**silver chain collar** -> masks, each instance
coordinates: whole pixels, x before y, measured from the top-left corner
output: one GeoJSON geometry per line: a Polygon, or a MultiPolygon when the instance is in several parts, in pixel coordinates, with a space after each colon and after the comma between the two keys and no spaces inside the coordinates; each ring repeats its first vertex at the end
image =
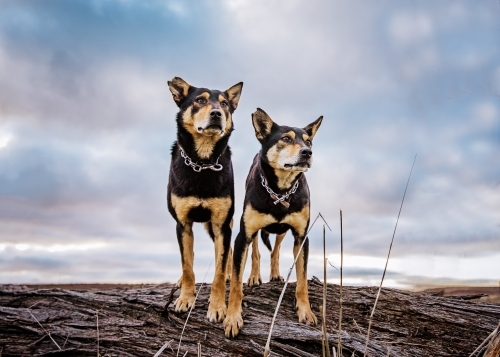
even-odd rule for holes
{"type": "Polygon", "coordinates": [[[220,156],[219,156],[214,164],[201,164],[201,165],[196,162],[193,162],[191,158],[185,153],[182,147],[178,144],[177,144],[180,150],[181,157],[185,160],[184,161],[185,165],[192,167],[192,169],[196,172],[200,172],[203,170],[210,169],[214,171],[220,171],[224,168],[223,167],[222,165],[218,163],[220,156]]]}
{"type": "Polygon", "coordinates": [[[274,204],[280,203],[286,207],[287,208],[289,208],[290,204],[286,201],[289,197],[291,195],[296,192],[297,189],[299,185],[299,180],[297,180],[291,190],[290,190],[286,193],[282,195],[276,193],[267,185],[267,181],[264,176],[260,173],[261,179],[261,183],[262,185],[270,195],[270,196],[274,201],[275,199],[274,204]]]}

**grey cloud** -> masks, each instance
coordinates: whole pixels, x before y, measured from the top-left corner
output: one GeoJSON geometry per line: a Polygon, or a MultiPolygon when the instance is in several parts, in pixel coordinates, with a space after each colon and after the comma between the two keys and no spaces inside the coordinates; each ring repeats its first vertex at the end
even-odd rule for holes
{"type": "MultiPolygon", "coordinates": [[[[165,265],[168,275],[160,268],[163,255],[151,256],[143,251],[128,255],[138,241],[151,248],[171,243],[166,259],[177,255],[174,223],[166,209],[165,197],[170,147],[175,138],[175,107],[165,81],[178,74],[194,85],[224,89],[241,80],[245,82],[241,103],[234,116],[236,130],[231,138],[236,187],[236,223],[240,219],[246,174],[259,145],[254,136],[249,114],[261,106],[280,124],[304,126],[323,114],[325,119],[314,143],[315,162],[307,175],[312,195],[312,216],[319,211],[338,228],[338,209],[344,209],[346,248],[352,254],[386,255],[413,154],[419,154],[396,237],[395,256],[412,253],[475,254],[498,250],[499,170],[500,109],[497,103],[499,63],[498,7],[493,0],[477,5],[461,2],[436,4],[390,2],[385,4],[366,3],[290,2],[284,4],[225,2],[216,7],[204,1],[194,8],[178,2],[107,2],[90,3],[3,2],[0,28],[0,134],[13,133],[13,138],[0,152],[0,241],[16,243],[43,243],[103,241],[121,244],[119,251],[84,254],[78,260],[83,269],[72,272],[72,278],[84,281],[86,276],[111,280],[161,278],[177,280],[179,265],[165,265]],[[106,267],[103,273],[88,268],[92,266],[106,267]],[[143,268],[135,264],[142,260],[148,263],[143,268]]],[[[197,277],[204,274],[211,260],[212,246],[205,232],[197,227],[197,277]]],[[[310,252],[321,253],[320,233],[314,231],[310,252]]],[[[39,279],[50,279],[55,270],[48,269],[39,279]]],[[[21,266],[13,263],[5,267],[14,273],[21,266]]]]}

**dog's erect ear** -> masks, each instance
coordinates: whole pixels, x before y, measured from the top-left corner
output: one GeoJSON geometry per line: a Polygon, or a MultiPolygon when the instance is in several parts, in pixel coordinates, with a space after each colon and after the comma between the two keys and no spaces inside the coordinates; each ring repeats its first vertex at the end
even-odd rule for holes
{"type": "Polygon", "coordinates": [[[320,116],[317,120],[306,126],[304,129],[306,131],[310,138],[312,140],[320,126],[322,122],[323,118],[323,116],[320,116]]]}
{"type": "Polygon", "coordinates": [[[256,136],[259,141],[261,141],[270,134],[274,123],[267,113],[258,107],[257,109],[252,115],[252,120],[255,131],[256,136]]]}
{"type": "Polygon", "coordinates": [[[170,81],[168,81],[168,85],[173,97],[173,98],[177,105],[188,95],[188,93],[190,86],[186,81],[179,77],[175,77],[170,81]]]}
{"type": "Polygon", "coordinates": [[[226,90],[226,92],[228,99],[231,103],[235,111],[236,107],[237,109],[238,103],[240,98],[243,85],[243,82],[239,82],[239,83],[233,86],[226,90]]]}

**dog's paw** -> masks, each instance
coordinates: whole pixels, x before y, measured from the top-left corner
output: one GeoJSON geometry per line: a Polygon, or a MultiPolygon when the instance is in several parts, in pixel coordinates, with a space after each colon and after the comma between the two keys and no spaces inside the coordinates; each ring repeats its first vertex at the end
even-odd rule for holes
{"type": "Polygon", "coordinates": [[[284,280],[283,276],[282,276],[278,274],[278,275],[275,276],[271,276],[270,279],[271,282],[284,282],[284,280]]]}
{"type": "Polygon", "coordinates": [[[297,312],[298,318],[300,323],[304,323],[307,325],[316,325],[317,323],[317,319],[311,309],[308,305],[304,306],[297,306],[297,312]]]}
{"type": "Polygon", "coordinates": [[[256,286],[258,286],[262,284],[262,280],[260,276],[260,275],[256,276],[250,276],[247,283],[249,287],[256,286]]]}
{"type": "Polygon", "coordinates": [[[233,338],[237,336],[240,330],[243,325],[243,321],[241,313],[241,311],[238,312],[233,314],[228,314],[224,320],[223,325],[225,333],[225,336],[229,338],[233,338]]]}
{"type": "Polygon", "coordinates": [[[225,303],[220,304],[210,303],[208,309],[207,314],[207,318],[210,322],[214,322],[217,323],[223,321],[226,316],[227,310],[225,303]]]}
{"type": "Polygon", "coordinates": [[[195,300],[195,295],[187,296],[181,294],[176,300],[174,304],[176,313],[177,312],[185,312],[189,310],[194,304],[195,300]]]}

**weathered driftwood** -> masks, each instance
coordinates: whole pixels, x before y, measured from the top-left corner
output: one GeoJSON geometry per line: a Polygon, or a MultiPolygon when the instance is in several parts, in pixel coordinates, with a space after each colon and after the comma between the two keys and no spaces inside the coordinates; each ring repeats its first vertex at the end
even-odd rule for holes
{"type": "MultiPolygon", "coordinates": [[[[99,356],[115,356],[153,356],[166,342],[170,343],[160,356],[175,356],[181,333],[187,314],[174,314],[172,300],[179,296],[171,284],[102,288],[97,287],[84,289],[38,288],[14,285],[0,285],[0,356],[99,356]]],[[[368,352],[368,356],[424,356],[468,356],[495,328],[500,320],[500,305],[478,302],[470,298],[444,297],[429,293],[415,293],[383,288],[374,318],[368,352]]],[[[212,324],[205,319],[211,285],[204,285],[183,336],[179,356],[196,356],[200,347],[202,356],[262,356],[272,316],[283,284],[274,282],[257,287],[244,289],[244,327],[237,339],[225,339],[221,324],[212,324]]],[[[294,284],[290,284],[283,301],[273,333],[271,356],[321,356],[321,326],[306,326],[297,322],[294,306],[294,284]]],[[[341,338],[344,356],[362,356],[369,314],[374,301],[377,289],[364,287],[343,287],[343,317],[341,338]]],[[[328,284],[327,311],[327,327],[330,346],[337,346],[337,336],[339,286],[328,284]]],[[[320,319],[319,306],[322,302],[322,284],[316,278],[309,282],[310,297],[313,310],[320,319]]]]}

